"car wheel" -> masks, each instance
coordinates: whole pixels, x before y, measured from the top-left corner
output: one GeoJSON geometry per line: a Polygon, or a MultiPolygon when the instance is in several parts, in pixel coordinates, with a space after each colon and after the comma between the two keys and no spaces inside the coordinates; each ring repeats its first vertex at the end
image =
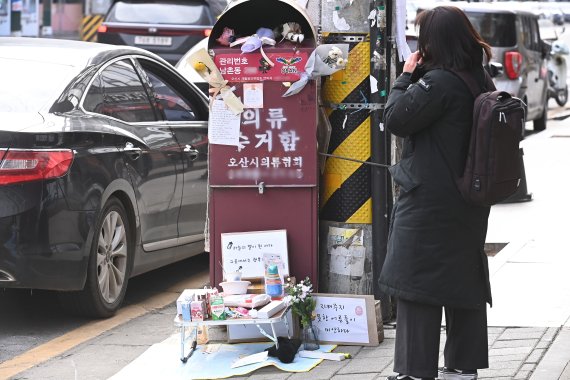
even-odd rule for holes
{"type": "Polygon", "coordinates": [[[562,90],[558,91],[555,97],[555,99],[556,103],[560,106],[564,106],[567,102],[568,98],[568,87],[566,87],[562,90]]]}
{"type": "Polygon", "coordinates": [[[547,115],[548,108],[546,100],[543,110],[543,112],[539,118],[534,120],[533,125],[534,132],[535,131],[542,131],[546,129],[547,115]]]}
{"type": "Polygon", "coordinates": [[[125,295],[128,281],[131,272],[134,248],[132,243],[130,226],[128,217],[123,205],[117,198],[111,197],[105,205],[97,221],[94,238],[92,243],[85,286],[82,291],[74,292],[64,292],[60,293],[63,307],[74,314],[93,317],[105,318],[114,315],[121,305],[125,295]]]}

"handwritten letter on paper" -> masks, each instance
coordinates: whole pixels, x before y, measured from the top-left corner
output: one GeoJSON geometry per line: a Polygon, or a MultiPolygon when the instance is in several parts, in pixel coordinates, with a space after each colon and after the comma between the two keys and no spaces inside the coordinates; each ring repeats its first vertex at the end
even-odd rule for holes
{"type": "Polygon", "coordinates": [[[222,263],[224,271],[229,272],[237,271],[241,266],[242,278],[259,278],[264,276],[264,257],[275,255],[279,257],[284,264],[282,275],[288,275],[289,273],[286,230],[273,230],[269,231],[261,231],[230,233],[221,233],[222,257],[222,263]]]}
{"type": "Polygon", "coordinates": [[[241,114],[235,115],[227,108],[223,100],[214,100],[209,116],[209,121],[208,138],[210,144],[229,145],[238,146],[239,144],[240,127],[241,119],[241,114]]]}

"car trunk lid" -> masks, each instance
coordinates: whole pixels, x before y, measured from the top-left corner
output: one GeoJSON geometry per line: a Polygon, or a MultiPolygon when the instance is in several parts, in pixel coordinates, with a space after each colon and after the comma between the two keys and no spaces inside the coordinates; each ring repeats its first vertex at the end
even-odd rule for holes
{"type": "Polygon", "coordinates": [[[0,134],[8,133],[8,135],[15,132],[19,132],[34,126],[40,126],[44,123],[44,118],[39,113],[35,112],[13,112],[9,111],[0,111],[0,119],[2,120],[2,124],[0,127],[0,134]]]}

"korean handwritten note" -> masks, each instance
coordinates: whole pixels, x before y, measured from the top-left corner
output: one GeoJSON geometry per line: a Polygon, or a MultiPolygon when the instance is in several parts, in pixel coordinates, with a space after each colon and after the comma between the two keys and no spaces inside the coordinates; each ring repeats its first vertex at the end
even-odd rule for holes
{"type": "Polygon", "coordinates": [[[241,114],[234,115],[226,106],[223,100],[218,99],[213,102],[209,117],[208,139],[210,144],[230,145],[237,146],[239,145],[241,114]]]}
{"type": "Polygon", "coordinates": [[[319,340],[326,342],[351,343],[359,343],[366,344],[370,343],[368,327],[368,318],[365,298],[337,297],[319,296],[315,295],[316,303],[316,317],[313,322],[319,329],[319,340]]]}
{"type": "Polygon", "coordinates": [[[271,254],[279,256],[284,264],[283,275],[289,275],[286,230],[272,230],[270,231],[259,231],[232,233],[221,233],[222,257],[222,264],[225,271],[230,272],[237,271],[241,266],[242,278],[258,278],[264,276],[264,257],[271,254]]]}

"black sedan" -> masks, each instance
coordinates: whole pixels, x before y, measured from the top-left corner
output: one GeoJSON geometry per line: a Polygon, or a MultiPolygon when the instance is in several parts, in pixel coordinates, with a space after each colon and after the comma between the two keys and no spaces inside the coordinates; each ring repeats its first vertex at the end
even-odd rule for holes
{"type": "Polygon", "coordinates": [[[208,103],[203,93],[177,73],[173,67],[157,56],[141,49],[75,41],[16,38],[0,38],[0,113],[2,120],[0,127],[0,288],[24,288],[58,290],[65,308],[79,314],[106,318],[116,312],[123,300],[129,278],[164,265],[203,252],[207,195],[207,131],[208,103]]]}

